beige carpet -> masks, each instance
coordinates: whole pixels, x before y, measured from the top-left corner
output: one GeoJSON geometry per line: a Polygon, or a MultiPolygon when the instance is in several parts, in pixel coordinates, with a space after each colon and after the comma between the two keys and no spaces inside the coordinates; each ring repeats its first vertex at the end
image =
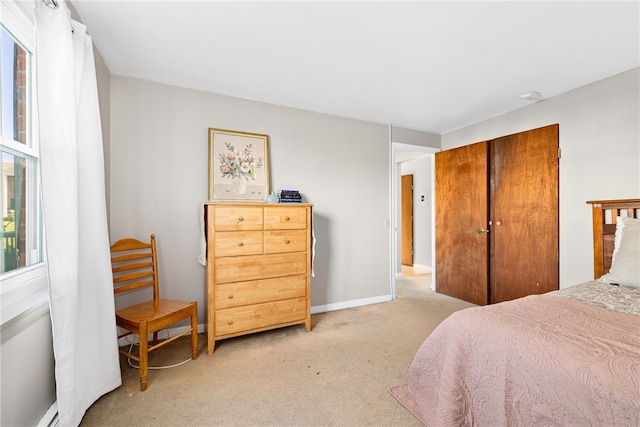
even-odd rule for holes
{"type": "MultiPolygon", "coordinates": [[[[406,382],[409,366],[418,347],[435,327],[452,312],[473,305],[429,291],[430,275],[419,275],[398,279],[397,284],[398,299],[390,302],[313,315],[311,332],[307,334],[301,325],[220,341],[213,355],[206,355],[206,337],[200,334],[200,357],[177,368],[150,371],[149,386],[146,392],[139,392],[138,371],[130,367],[122,356],[123,385],[100,399],[88,410],[81,425],[86,426],[420,426],[420,422],[394,399],[389,392],[390,387],[406,382]]],[[[189,344],[181,339],[151,354],[150,365],[175,364],[189,357],[189,344]]]]}

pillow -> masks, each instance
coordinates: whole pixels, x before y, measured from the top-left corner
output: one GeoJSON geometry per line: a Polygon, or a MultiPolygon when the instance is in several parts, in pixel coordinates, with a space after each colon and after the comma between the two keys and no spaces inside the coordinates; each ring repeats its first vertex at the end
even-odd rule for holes
{"type": "Polygon", "coordinates": [[[640,220],[632,218],[622,217],[618,219],[618,224],[623,223],[616,231],[616,240],[617,245],[614,251],[614,255],[611,268],[609,273],[603,276],[600,280],[606,283],[611,283],[640,288],[640,220]],[[620,238],[618,240],[618,233],[620,238]]]}
{"type": "Polygon", "coordinates": [[[625,222],[629,222],[634,223],[640,222],[640,219],[629,218],[625,217],[618,216],[617,218],[615,235],[614,236],[614,250],[612,254],[612,264],[619,247],[621,243],[622,232],[625,226],[625,222]]]}
{"type": "Polygon", "coordinates": [[[617,218],[615,235],[614,240],[614,250],[612,254],[612,259],[614,259],[619,247],[621,243],[622,231],[625,225],[624,218],[619,216],[617,218]]]}

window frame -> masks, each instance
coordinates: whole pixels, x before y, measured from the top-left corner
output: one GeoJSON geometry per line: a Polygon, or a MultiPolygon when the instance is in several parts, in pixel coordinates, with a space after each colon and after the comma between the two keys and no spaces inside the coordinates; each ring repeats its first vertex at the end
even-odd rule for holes
{"type": "Polygon", "coordinates": [[[39,243],[42,260],[23,267],[0,274],[0,324],[3,329],[23,315],[49,302],[48,275],[44,242],[45,238],[42,213],[39,159],[39,141],[37,129],[37,101],[35,84],[36,64],[35,39],[35,2],[17,2],[13,0],[0,0],[0,21],[3,27],[29,54],[27,98],[28,119],[26,132],[27,136],[26,145],[0,136],[0,142],[2,149],[12,154],[18,153],[27,160],[27,168],[35,167],[35,182],[28,185],[36,193],[27,196],[25,203],[25,211],[37,210],[35,223],[30,224],[30,231],[36,234],[36,238],[39,243]],[[29,165],[31,158],[36,162],[33,166],[29,165]]]}

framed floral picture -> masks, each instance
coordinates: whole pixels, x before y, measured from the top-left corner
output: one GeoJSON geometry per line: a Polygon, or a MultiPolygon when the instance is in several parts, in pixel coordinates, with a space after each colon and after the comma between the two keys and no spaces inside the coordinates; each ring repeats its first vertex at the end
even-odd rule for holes
{"type": "Polygon", "coordinates": [[[268,135],[259,134],[237,131],[209,128],[208,133],[209,147],[209,201],[265,201],[269,191],[268,150],[268,135]]]}

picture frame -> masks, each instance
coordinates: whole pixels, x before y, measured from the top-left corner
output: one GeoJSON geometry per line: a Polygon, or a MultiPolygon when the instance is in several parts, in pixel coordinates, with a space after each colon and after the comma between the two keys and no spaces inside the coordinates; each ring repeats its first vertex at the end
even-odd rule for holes
{"type": "Polygon", "coordinates": [[[269,192],[268,135],[231,130],[208,128],[208,167],[209,171],[208,188],[208,201],[232,201],[265,202],[269,192]]]}

